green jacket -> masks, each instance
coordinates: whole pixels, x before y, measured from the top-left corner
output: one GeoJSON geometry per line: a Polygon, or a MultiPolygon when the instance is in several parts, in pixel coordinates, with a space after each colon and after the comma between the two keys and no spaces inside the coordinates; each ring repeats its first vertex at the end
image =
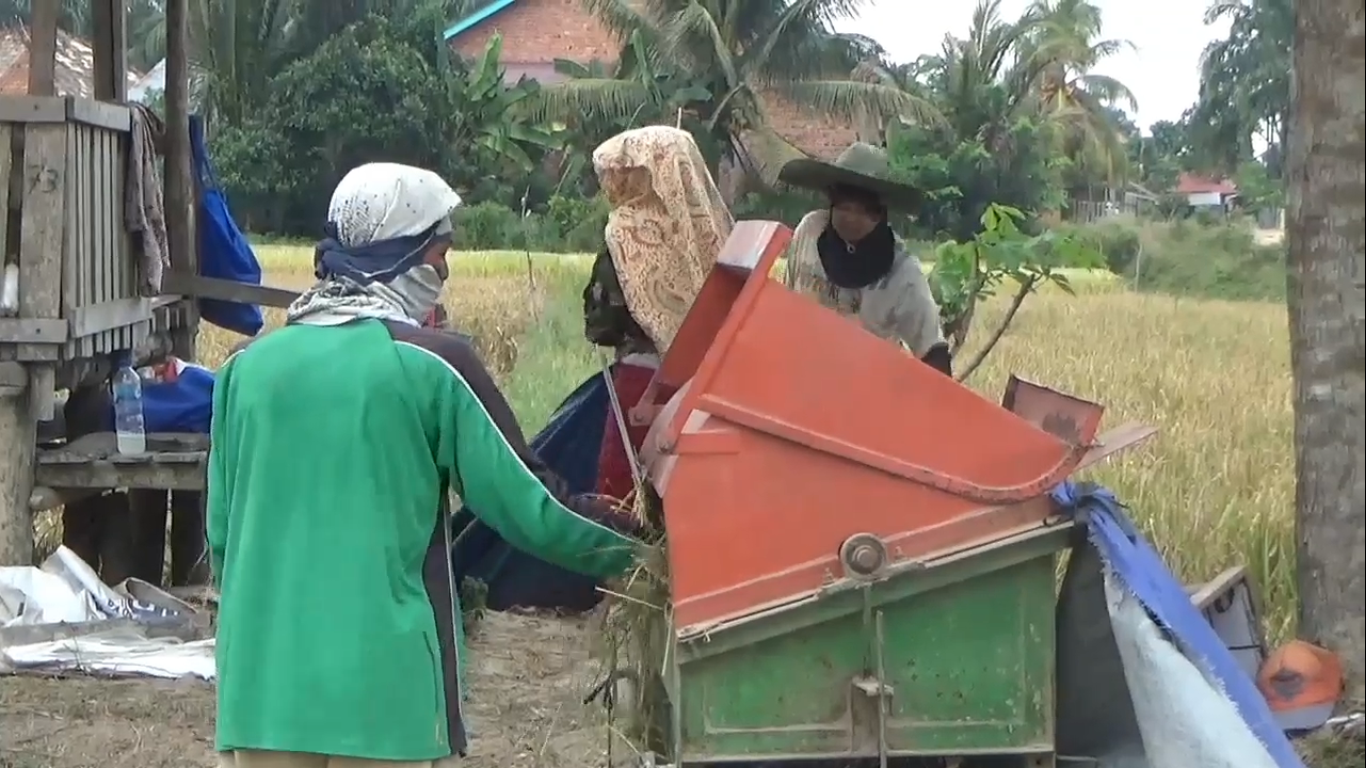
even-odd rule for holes
{"type": "Polygon", "coordinates": [[[217,748],[301,752],[389,761],[427,761],[465,752],[466,736],[461,717],[462,632],[443,501],[449,489],[515,547],[573,571],[603,579],[624,572],[635,558],[630,526],[583,497],[569,498],[529,450],[511,410],[470,345],[451,335],[370,319],[333,327],[289,326],[256,339],[224,363],[215,385],[206,511],[212,566],[221,594],[217,647],[218,681],[217,748]]]}

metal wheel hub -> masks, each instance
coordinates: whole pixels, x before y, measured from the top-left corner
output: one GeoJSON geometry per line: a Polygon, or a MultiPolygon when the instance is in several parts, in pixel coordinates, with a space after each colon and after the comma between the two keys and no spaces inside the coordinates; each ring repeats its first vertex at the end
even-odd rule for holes
{"type": "Polygon", "coordinates": [[[858,579],[871,579],[877,577],[888,565],[889,555],[886,545],[875,535],[868,533],[859,533],[848,538],[841,546],[839,555],[841,564],[848,577],[858,579]]]}

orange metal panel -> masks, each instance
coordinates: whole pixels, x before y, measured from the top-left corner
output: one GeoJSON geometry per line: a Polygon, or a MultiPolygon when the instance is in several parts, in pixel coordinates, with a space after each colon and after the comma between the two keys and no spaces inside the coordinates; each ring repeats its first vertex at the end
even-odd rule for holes
{"type": "Polygon", "coordinates": [[[1052,512],[1046,493],[1072,473],[1092,447],[1102,411],[1100,406],[1014,379],[1005,400],[1024,416],[989,401],[865,329],[768,278],[773,263],[791,237],[788,228],[769,222],[740,222],[660,368],[661,392],[681,387],[660,412],[641,455],[664,502],[676,627],[697,628],[807,596],[843,574],[838,552],[849,535],[869,532],[884,541],[895,562],[991,541],[1042,523],[1052,512]]]}

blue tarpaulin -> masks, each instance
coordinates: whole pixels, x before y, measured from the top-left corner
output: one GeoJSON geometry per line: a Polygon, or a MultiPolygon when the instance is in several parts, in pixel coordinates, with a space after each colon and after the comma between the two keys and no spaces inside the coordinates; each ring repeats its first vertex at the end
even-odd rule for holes
{"type": "Polygon", "coordinates": [[[1068,482],[1053,492],[1054,500],[1074,514],[1078,522],[1085,526],[1089,541],[1106,569],[1146,610],[1153,622],[1168,635],[1171,641],[1220,691],[1233,705],[1249,730],[1263,746],[1279,768],[1305,768],[1289,739],[1277,723],[1265,699],[1211,625],[1192,603],[1184,587],[1166,566],[1160,555],[1135,527],[1112,492],[1093,484],[1068,482]]]}
{"type": "MultiPolygon", "coordinates": [[[[601,599],[594,580],[540,560],[511,546],[466,507],[454,515],[452,557],[458,584],[466,578],[475,578],[487,587],[487,607],[492,610],[505,610],[512,607],[549,608],[573,611],[590,611],[601,599]]],[[[572,493],[590,493],[596,486],[598,460],[610,406],[606,382],[602,374],[595,374],[581,384],[559,406],[545,428],[530,441],[530,447],[547,466],[564,480],[572,493]]]]}

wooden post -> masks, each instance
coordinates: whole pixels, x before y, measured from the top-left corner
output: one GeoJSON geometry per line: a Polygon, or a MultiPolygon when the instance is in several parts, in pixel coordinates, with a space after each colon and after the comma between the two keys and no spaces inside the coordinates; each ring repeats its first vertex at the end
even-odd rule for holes
{"type": "MultiPolygon", "coordinates": [[[[194,234],[192,168],[189,139],[188,0],[166,0],[166,85],[164,94],[166,116],[165,201],[171,270],[182,274],[197,275],[197,252],[194,234]]],[[[184,359],[192,360],[197,313],[192,311],[188,328],[177,341],[173,353],[184,359]]]]}
{"type": "Polygon", "coordinates": [[[94,35],[92,42],[93,54],[94,98],[101,101],[123,102],[127,100],[128,67],[127,60],[127,5],[125,0],[91,0],[94,35]]]}
{"type": "MultiPolygon", "coordinates": [[[[195,215],[198,190],[194,178],[189,140],[189,90],[191,74],[188,59],[189,35],[188,0],[166,0],[166,77],[165,100],[167,141],[165,167],[165,191],[171,271],[185,275],[197,275],[199,262],[195,215]]],[[[178,586],[194,580],[194,567],[202,559],[205,546],[205,524],[200,494],[172,492],[170,506],[172,521],[171,549],[172,583],[178,586]]],[[[196,301],[188,300],[183,316],[185,325],[174,332],[172,353],[184,360],[194,361],[199,315],[196,301]]]]}
{"type": "MultiPolygon", "coordinates": [[[[33,533],[29,499],[33,487],[36,426],[45,401],[51,403],[52,370],[49,366],[17,367],[7,373],[11,380],[0,391],[0,566],[31,565],[33,553],[33,533]]],[[[31,11],[29,66],[29,95],[54,95],[56,47],[61,0],[32,0],[31,11]]],[[[30,147],[21,139],[13,149],[7,140],[0,151],[11,152],[21,165],[14,169],[9,162],[0,163],[7,172],[3,183],[9,185],[9,173],[20,173],[22,182],[19,186],[25,196],[24,227],[26,232],[31,216],[46,220],[49,215],[38,210],[39,205],[53,203],[47,192],[64,189],[63,169],[46,168],[38,156],[28,160],[35,150],[44,156],[43,147],[30,147]],[[41,199],[30,205],[26,200],[36,195],[41,199]]],[[[49,270],[28,249],[38,247],[30,235],[20,243],[21,316],[33,316],[34,310],[45,310],[60,288],[59,282],[49,286],[33,283],[49,270]]],[[[60,267],[61,241],[59,236],[51,259],[60,267]]],[[[5,215],[19,202],[7,200],[5,215]]],[[[55,215],[60,219],[64,208],[58,202],[55,215]]]]}
{"type": "Polygon", "coordinates": [[[55,64],[59,22],[61,10],[61,0],[31,0],[31,12],[28,92],[34,96],[48,96],[55,95],[55,64]]]}
{"type": "Polygon", "coordinates": [[[34,479],[35,424],[29,404],[25,367],[16,363],[0,363],[4,368],[0,373],[9,377],[0,400],[0,566],[32,565],[33,537],[32,518],[27,503],[34,479]]]}

